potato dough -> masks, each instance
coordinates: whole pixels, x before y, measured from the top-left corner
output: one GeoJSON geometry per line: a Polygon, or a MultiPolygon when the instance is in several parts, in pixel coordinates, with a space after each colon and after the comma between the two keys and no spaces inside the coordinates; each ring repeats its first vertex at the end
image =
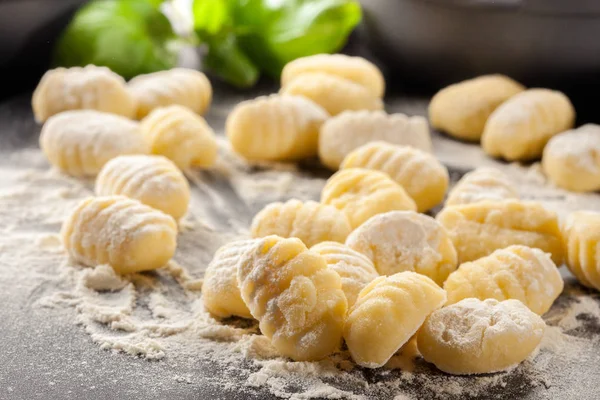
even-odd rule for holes
{"type": "Polygon", "coordinates": [[[570,270],[582,285],[600,290],[600,253],[598,249],[600,248],[600,213],[589,211],[579,211],[569,215],[563,227],[563,235],[567,252],[567,265],[570,270]]]}
{"type": "Polygon", "coordinates": [[[518,199],[519,195],[517,190],[504,173],[497,169],[485,167],[481,167],[464,175],[449,193],[445,206],[475,203],[486,200],[499,201],[510,199],[518,199]]]}

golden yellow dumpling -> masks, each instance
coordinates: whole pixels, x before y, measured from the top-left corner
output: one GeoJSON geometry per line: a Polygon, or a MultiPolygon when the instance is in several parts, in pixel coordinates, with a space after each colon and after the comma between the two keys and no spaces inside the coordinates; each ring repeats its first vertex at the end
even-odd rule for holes
{"type": "Polygon", "coordinates": [[[570,270],[582,285],[600,290],[600,253],[598,250],[600,247],[600,213],[589,211],[579,211],[569,215],[563,227],[563,234],[566,251],[567,265],[570,270]]]}
{"type": "Polygon", "coordinates": [[[518,199],[519,195],[516,188],[505,174],[499,170],[493,168],[481,167],[464,175],[452,189],[449,193],[445,205],[446,206],[474,203],[487,200],[492,201],[500,201],[510,199],[518,199]]]}

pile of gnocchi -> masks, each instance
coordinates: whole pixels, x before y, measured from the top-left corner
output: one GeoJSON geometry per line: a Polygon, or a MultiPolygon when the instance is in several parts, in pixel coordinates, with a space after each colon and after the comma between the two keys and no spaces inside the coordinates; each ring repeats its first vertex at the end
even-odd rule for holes
{"type": "MultiPolygon", "coordinates": [[[[415,343],[424,359],[449,374],[479,374],[508,370],[531,355],[542,341],[545,325],[542,317],[564,289],[557,267],[565,263],[583,285],[600,290],[600,260],[595,250],[600,242],[600,213],[576,212],[561,227],[557,215],[536,202],[520,200],[518,191],[502,172],[486,167],[467,173],[448,194],[449,170],[432,155],[428,121],[423,117],[383,112],[384,79],[377,67],[363,58],[340,55],[317,55],[292,61],[283,70],[281,93],[242,102],[229,113],[225,132],[233,150],[249,162],[264,161],[292,162],[316,156],[335,173],[326,182],[319,201],[291,200],[269,204],[254,216],[248,238],[227,244],[218,250],[205,272],[202,293],[205,309],[217,319],[236,317],[258,320],[261,332],[281,354],[294,360],[319,360],[341,349],[343,342],[357,365],[367,368],[380,368],[407,343],[415,343]],[[446,201],[436,218],[423,214],[446,201]]],[[[180,68],[138,77],[128,83],[106,68],[90,66],[84,68],[56,69],[46,73],[32,97],[35,119],[44,123],[39,144],[53,166],[73,177],[96,177],[96,196],[83,200],[62,225],[63,244],[73,260],[89,267],[108,263],[121,275],[164,267],[177,248],[178,220],[187,213],[191,189],[181,169],[212,167],[218,155],[214,132],[201,116],[212,100],[211,84],[203,73],[180,68]]],[[[541,157],[547,175],[559,185],[578,190],[600,190],[600,128],[586,125],[572,133],[574,109],[562,93],[543,89],[526,89],[511,79],[494,74],[447,87],[434,96],[429,108],[432,126],[464,140],[481,140],[485,152],[513,161],[541,157]]]]}

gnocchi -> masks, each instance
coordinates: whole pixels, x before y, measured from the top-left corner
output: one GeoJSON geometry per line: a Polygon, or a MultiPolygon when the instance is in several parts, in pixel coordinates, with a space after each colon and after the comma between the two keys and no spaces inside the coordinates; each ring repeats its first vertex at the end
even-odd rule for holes
{"type": "Polygon", "coordinates": [[[598,251],[600,244],[600,213],[588,211],[579,211],[571,214],[567,218],[563,227],[563,234],[565,246],[567,250],[567,265],[569,269],[582,285],[600,290],[600,254],[598,251]]]}
{"type": "Polygon", "coordinates": [[[519,195],[517,190],[504,173],[497,169],[485,167],[481,167],[464,175],[449,193],[445,205],[446,206],[474,203],[487,200],[494,201],[500,201],[510,199],[518,199],[519,195]]]}

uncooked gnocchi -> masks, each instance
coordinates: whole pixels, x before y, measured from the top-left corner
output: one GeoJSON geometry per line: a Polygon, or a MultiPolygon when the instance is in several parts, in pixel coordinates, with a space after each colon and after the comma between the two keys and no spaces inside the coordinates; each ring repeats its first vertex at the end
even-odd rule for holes
{"type": "Polygon", "coordinates": [[[395,181],[405,189],[408,195],[416,202],[418,212],[424,212],[436,206],[443,201],[448,186],[449,178],[447,169],[431,154],[408,146],[398,146],[385,142],[380,141],[369,143],[356,149],[346,156],[340,167],[341,169],[352,168],[362,168],[378,170],[387,174],[395,181]]]}
{"type": "Polygon", "coordinates": [[[321,203],[332,205],[345,213],[349,220],[352,230],[356,228],[374,215],[394,210],[416,210],[416,205],[403,188],[391,179],[387,174],[377,171],[358,168],[349,168],[338,172],[328,179],[321,193],[321,203]]]}
{"type": "Polygon", "coordinates": [[[269,204],[254,217],[251,228],[251,233],[254,238],[275,235],[286,238],[293,237],[299,238],[305,245],[309,247],[324,241],[344,242],[351,230],[350,222],[344,213],[333,206],[311,201],[303,202],[296,199],[292,199],[284,203],[278,202],[269,204]]]}
{"type": "Polygon", "coordinates": [[[170,216],[132,199],[122,196],[108,196],[104,197],[90,197],[82,201],[63,224],[61,233],[64,247],[74,260],[87,266],[96,266],[102,264],[110,264],[117,273],[125,274],[156,269],[165,265],[172,257],[176,248],[177,226],[175,220],[170,216]]]}
{"type": "Polygon", "coordinates": [[[319,140],[319,158],[324,165],[333,170],[337,170],[346,156],[356,149],[370,142],[377,141],[383,141],[398,145],[410,146],[423,151],[430,152],[432,147],[428,124],[424,117],[417,116],[409,117],[403,114],[387,114],[382,111],[347,111],[327,121],[321,129],[319,140]]]}
{"type": "Polygon", "coordinates": [[[346,242],[349,247],[367,256],[374,264],[378,272],[382,275],[390,275],[404,271],[413,271],[427,276],[441,286],[451,272],[457,268],[457,255],[451,240],[445,230],[434,218],[411,211],[391,211],[372,217],[351,233],[346,242]]]}
{"type": "Polygon", "coordinates": [[[141,122],[141,128],[150,146],[151,154],[163,155],[173,161],[179,168],[184,169],[191,167],[209,167],[213,165],[217,157],[218,148],[214,132],[204,119],[190,110],[180,105],[174,105],[155,109],[141,122]]]}
{"type": "Polygon", "coordinates": [[[579,211],[569,215],[563,227],[563,234],[567,255],[567,265],[569,269],[584,286],[600,290],[600,253],[598,249],[600,248],[600,213],[589,211],[579,211]]]}
{"type": "Polygon", "coordinates": [[[525,90],[521,84],[503,75],[496,74],[482,76],[451,85],[437,92],[432,99],[429,106],[429,117],[433,127],[459,139],[474,141],[479,141],[483,132],[486,122],[492,112],[508,99],[525,90]]]}
{"type": "Polygon", "coordinates": [[[254,318],[258,319],[261,331],[281,354],[298,361],[322,359],[337,350],[341,344],[343,328],[347,311],[347,301],[341,287],[340,276],[332,269],[328,268],[325,259],[317,253],[308,250],[298,238],[285,239],[277,236],[269,236],[258,240],[250,251],[245,252],[238,267],[238,281],[242,297],[254,318]]]}
{"type": "Polygon", "coordinates": [[[98,175],[95,186],[96,195],[102,196],[113,195],[122,195],[132,198],[172,216],[175,220],[181,218],[187,211],[190,198],[190,189],[187,180],[174,163],[162,156],[136,155],[116,157],[106,164],[98,175]]]}
{"type": "Polygon", "coordinates": [[[575,119],[575,111],[570,101],[562,92],[545,89],[529,89],[514,96],[497,108],[489,118],[485,126],[481,144],[485,152],[494,157],[501,157],[510,161],[529,160],[539,158],[547,142],[555,135],[573,127],[575,119]]]}
{"type": "Polygon", "coordinates": [[[488,256],[463,264],[449,276],[444,285],[448,298],[448,304],[454,304],[466,298],[478,298],[482,300],[492,298],[500,301],[511,299],[520,300],[535,313],[542,315],[548,311],[563,289],[564,284],[559,272],[549,255],[540,250],[518,245],[514,245],[506,248],[497,250],[488,256]]]}
{"type": "Polygon", "coordinates": [[[135,154],[144,154],[148,152],[148,147],[139,128],[139,124],[124,117],[92,110],[74,110],[63,112],[49,118],[42,128],[39,141],[42,150],[51,164],[67,174],[77,177],[95,176],[108,161],[120,155],[135,154]]]}
{"type": "Polygon", "coordinates": [[[56,114],[70,110],[88,109],[121,115],[128,118],[134,117],[136,104],[134,99],[128,91],[125,80],[107,68],[89,65],[85,67],[57,68],[46,72],[35,90],[32,100],[32,106],[36,121],[41,123],[56,114]]]}
{"type": "Polygon", "coordinates": [[[535,351],[541,342],[546,326],[542,319],[517,300],[507,300],[500,302],[494,299],[481,300],[470,298],[433,312],[427,319],[417,335],[418,348],[424,359],[446,373],[458,375],[483,374],[507,370],[519,364],[535,351]]]}
{"type": "Polygon", "coordinates": [[[504,173],[497,169],[485,167],[481,167],[464,175],[449,193],[445,205],[446,206],[474,203],[487,200],[494,201],[500,201],[510,199],[518,199],[519,195],[517,190],[504,173]]]}
{"type": "Polygon", "coordinates": [[[374,280],[361,291],[355,304],[349,312],[344,331],[344,338],[352,357],[357,364],[369,368],[375,368],[383,366],[417,331],[430,313],[443,306],[446,300],[445,291],[424,275],[406,271],[387,277],[380,277],[374,280]]]}
{"type": "Polygon", "coordinates": [[[226,133],[234,150],[248,160],[259,161],[293,161],[305,158],[314,157],[317,153],[319,130],[321,126],[329,116],[324,109],[311,101],[300,96],[292,96],[270,95],[239,103],[228,116],[226,124],[226,133]]]}

